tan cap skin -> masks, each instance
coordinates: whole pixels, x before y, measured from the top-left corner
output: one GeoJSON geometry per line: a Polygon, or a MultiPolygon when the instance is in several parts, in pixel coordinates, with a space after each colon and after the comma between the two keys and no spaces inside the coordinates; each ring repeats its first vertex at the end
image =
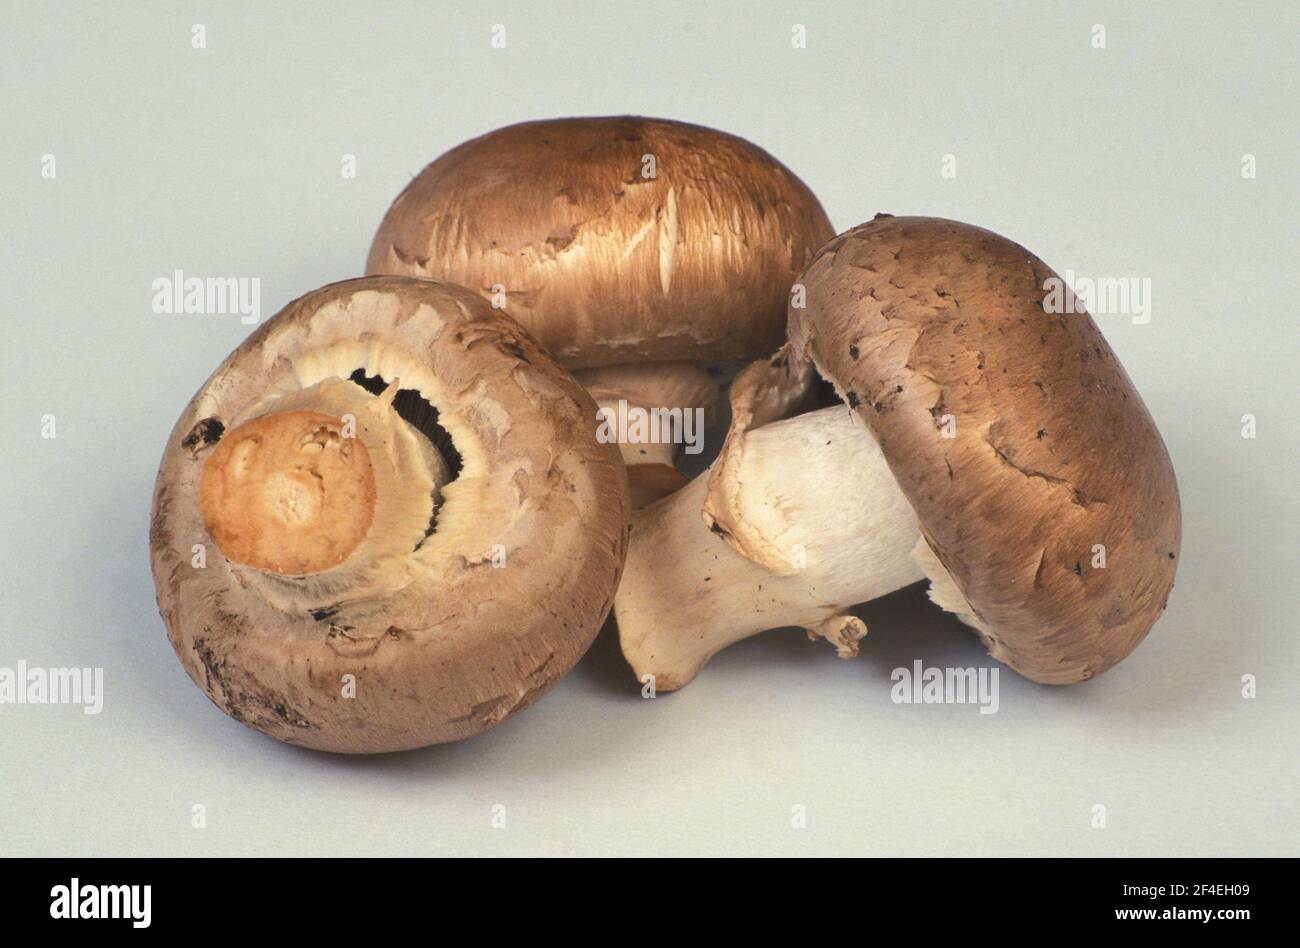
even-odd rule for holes
{"type": "Polygon", "coordinates": [[[1052,271],[1025,249],[988,231],[948,220],[881,216],[842,235],[823,248],[801,278],[806,305],[789,309],[789,346],[740,374],[732,388],[733,426],[722,453],[707,475],[636,515],[625,575],[615,603],[623,650],[638,676],[654,675],[660,691],[683,686],[721,647],[765,629],[797,625],[833,641],[842,655],[854,654],[866,628],[847,608],[928,577],[933,600],[977,630],[993,656],[1034,681],[1057,684],[1087,680],[1130,654],[1163,611],[1174,577],[1181,536],[1179,500],[1173,470],[1161,436],[1128,377],[1087,313],[1044,311],[1052,271]],[[832,384],[841,404],[810,411],[818,375],[832,384]]]}
{"type": "Polygon", "coordinates": [[[181,414],[164,453],[155,489],[150,549],[160,609],[186,672],[223,711],[251,727],[290,743],[328,751],[378,753],[470,737],[534,702],[585,653],[608,613],[623,561],[630,510],[624,469],[615,446],[596,442],[595,402],[513,320],[461,286],[384,276],[333,284],[298,299],[261,327],[222,364],[181,414]]]}
{"type": "MultiPolygon", "coordinates": [[[[705,370],[741,364],[770,352],[784,339],[786,299],[793,279],[834,231],[813,193],[781,163],[748,141],[708,128],[670,121],[626,116],[535,121],[503,128],[458,146],[428,165],[397,198],[378,229],[369,254],[366,272],[447,279],[477,291],[506,309],[613,413],[621,398],[635,409],[711,407],[724,374],[705,370]]],[[[645,501],[685,482],[673,466],[674,444],[624,443],[635,494],[645,501]]]]}

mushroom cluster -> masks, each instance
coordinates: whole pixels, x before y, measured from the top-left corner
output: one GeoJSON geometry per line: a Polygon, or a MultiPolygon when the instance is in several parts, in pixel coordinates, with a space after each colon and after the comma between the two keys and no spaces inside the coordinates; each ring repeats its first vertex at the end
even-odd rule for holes
{"type": "Polygon", "coordinates": [[[476,138],[435,159],[397,198],[374,235],[365,276],[310,291],[261,326],[219,366],[182,412],[167,443],[155,486],[150,541],[158,604],[182,667],[216,705],[236,720],[286,742],[328,751],[370,754],[471,737],[533,703],[579,660],[613,610],[623,652],[637,679],[666,692],[686,685],[722,647],[766,629],[799,626],[851,656],[867,629],[850,607],[926,579],[934,602],[977,631],[993,656],[1036,682],[1077,683],[1110,668],[1138,645],[1165,606],[1179,554],[1180,512],[1171,462],[1136,390],[1086,312],[1049,313],[1044,285],[1056,275],[1025,249],[988,231],[947,220],[882,216],[836,237],[812,191],[770,155],[738,137],[678,122],[621,117],[527,122],[476,138]],[[634,438],[628,412],[670,419],[708,412],[727,389],[731,427],[709,471],[689,482],[676,465],[680,439],[634,438]]]}

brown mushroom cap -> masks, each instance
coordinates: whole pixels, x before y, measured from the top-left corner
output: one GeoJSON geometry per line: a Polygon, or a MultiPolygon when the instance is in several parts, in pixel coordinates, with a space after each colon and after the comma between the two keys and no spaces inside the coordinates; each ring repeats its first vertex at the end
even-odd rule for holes
{"type": "Polygon", "coordinates": [[[771,352],[784,338],[786,302],[792,280],[834,231],[816,198],[798,178],[763,150],[739,138],[704,127],[633,116],[532,121],[497,130],[452,149],[425,168],[393,203],[373,240],[366,271],[447,279],[491,297],[494,286],[505,287],[507,310],[565,366],[579,368],[638,362],[679,360],[717,363],[745,361],[771,352]]]}
{"type": "Polygon", "coordinates": [[[616,447],[596,441],[595,405],[585,391],[509,318],[463,287],[398,277],[346,281],[308,293],[261,326],[221,365],[184,410],[169,439],[156,482],[150,540],[158,602],[172,643],[188,674],[222,710],[251,727],[291,743],[330,751],[371,752],[408,748],[469,737],[533,702],[573,665],[594,639],[607,613],[621,571],[629,513],[626,478],[616,447]],[[422,541],[370,569],[352,568],[296,577],[267,572],[228,559],[206,530],[199,497],[205,465],[220,449],[222,437],[285,406],[309,410],[314,390],[376,375],[428,400],[460,468],[441,488],[433,529],[422,541]]]}
{"type": "Polygon", "coordinates": [[[904,494],[916,512],[925,544],[937,560],[930,569],[936,599],[980,630],[993,656],[1040,683],[1066,683],[1087,679],[1114,665],[1141,641],[1164,608],[1174,577],[1181,535],[1179,496],[1169,455],[1142,400],[1088,314],[1045,312],[1045,281],[1055,273],[1021,246],[978,227],[945,220],[881,216],[841,235],[821,250],[799,281],[807,288],[806,308],[789,311],[789,332],[796,350],[809,357],[874,434],[904,494]]]}

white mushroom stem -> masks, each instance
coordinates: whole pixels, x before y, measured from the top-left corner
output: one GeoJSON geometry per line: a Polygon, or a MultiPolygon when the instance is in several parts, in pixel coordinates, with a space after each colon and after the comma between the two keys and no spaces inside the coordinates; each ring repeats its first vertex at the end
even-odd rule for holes
{"type": "Polygon", "coordinates": [[[657,690],[675,690],[690,681],[709,658],[728,645],[765,630],[796,625],[833,643],[842,657],[854,655],[867,627],[845,610],[923,579],[924,573],[911,554],[919,539],[918,523],[873,438],[847,407],[837,405],[749,430],[732,485],[731,517],[744,525],[744,536],[726,537],[711,529],[703,512],[710,489],[708,474],[635,515],[627,562],[615,605],[623,652],[640,679],[653,674],[657,690]],[[733,540],[751,555],[737,552],[733,540]]]}
{"type": "Polygon", "coordinates": [[[703,424],[718,397],[718,384],[701,368],[690,362],[656,362],[579,370],[573,374],[593,397],[605,423],[600,435],[616,439],[628,471],[634,508],[640,508],[680,488],[687,481],[674,464],[685,440],[703,438],[703,424]]]}

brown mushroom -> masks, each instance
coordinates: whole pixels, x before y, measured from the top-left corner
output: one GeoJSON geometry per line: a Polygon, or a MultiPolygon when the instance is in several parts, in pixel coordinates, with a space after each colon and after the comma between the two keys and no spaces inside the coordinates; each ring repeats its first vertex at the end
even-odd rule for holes
{"type": "Polygon", "coordinates": [[[681,687],[718,649],[765,629],[797,625],[833,641],[842,655],[854,654],[866,627],[846,609],[928,576],[933,600],[977,630],[993,656],[1034,681],[1057,684],[1083,681],[1115,665],[1139,643],[1166,606],[1180,545],[1180,509],[1175,477],[1164,444],[1140,397],[1088,314],[1045,311],[1050,269],[1025,249],[986,230],[949,220],[880,216],[824,246],[801,278],[807,306],[789,309],[790,344],[775,357],[747,368],[732,386],[733,425],[722,453],[707,474],[635,516],[628,563],[615,604],[623,651],[639,677],[654,674],[659,691],[681,687]],[[831,383],[843,404],[800,413],[816,400],[818,375],[831,383]]]}
{"type": "Polygon", "coordinates": [[[625,473],[616,448],[595,441],[595,406],[588,394],[507,316],[462,287],[400,277],[379,277],[340,282],[305,295],[259,328],[220,366],[181,414],[164,453],[155,489],[150,548],[158,600],[172,643],[190,677],[231,717],[283,741],[329,751],[377,753],[470,737],[532,703],[572,667],[594,639],[609,609],[624,554],[629,506],[625,473]]]}
{"type": "MultiPolygon", "coordinates": [[[[426,167],[396,199],[380,226],[368,254],[367,273],[441,278],[471,287],[505,308],[591,391],[612,422],[620,399],[638,411],[684,411],[713,406],[719,378],[779,345],[784,335],[786,298],[795,275],[834,232],[818,201],[803,183],[770,155],[741,138],[681,122],[635,117],[603,117],[534,121],[503,128],[457,146],[426,167]]],[[[661,442],[627,443],[627,431],[617,431],[637,501],[653,499],[685,482],[673,465],[676,447],[661,442]]]]}

